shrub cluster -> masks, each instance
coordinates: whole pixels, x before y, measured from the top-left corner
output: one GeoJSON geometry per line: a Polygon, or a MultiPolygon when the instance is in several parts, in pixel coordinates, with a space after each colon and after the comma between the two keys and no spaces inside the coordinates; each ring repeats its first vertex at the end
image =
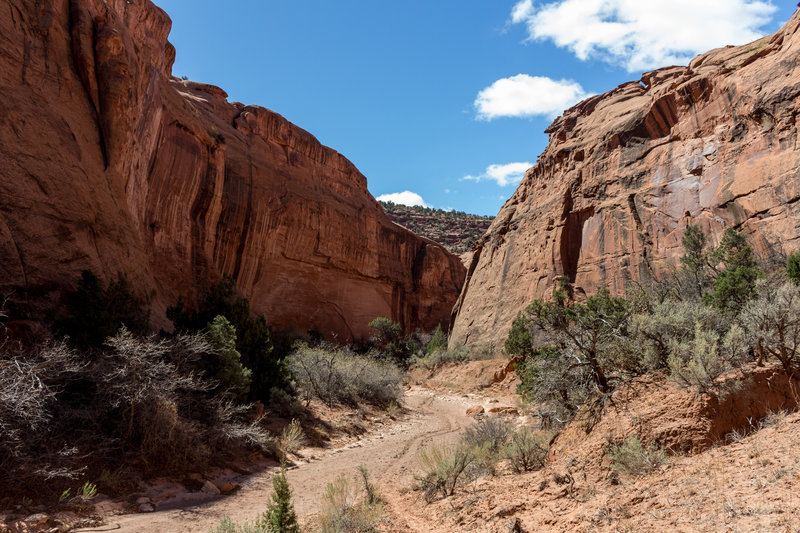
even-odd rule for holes
{"type": "Polygon", "coordinates": [[[398,400],[401,394],[402,371],[392,362],[371,356],[358,354],[346,348],[335,347],[324,343],[314,346],[300,342],[289,357],[289,366],[301,395],[305,398],[306,402],[315,397],[330,406],[337,404],[356,405],[360,402],[365,402],[380,406],[386,406],[398,400]]]}
{"type": "Polygon", "coordinates": [[[487,417],[481,419],[466,429],[459,442],[450,446],[435,444],[420,451],[419,461],[424,473],[416,477],[416,488],[421,491],[426,502],[430,502],[453,495],[458,486],[488,475],[496,475],[498,463],[503,459],[507,459],[512,469],[518,473],[535,470],[544,466],[552,434],[525,427],[513,429],[509,423],[501,418],[487,417]]]}
{"type": "Polygon", "coordinates": [[[518,391],[526,400],[538,406],[543,421],[558,426],[575,417],[586,403],[609,394],[620,381],[647,372],[664,372],[679,384],[694,387],[702,393],[720,394],[725,392],[718,379],[723,373],[753,359],[761,363],[769,359],[778,360],[788,373],[797,366],[800,343],[800,274],[800,255],[789,256],[786,269],[764,273],[769,269],[760,265],[743,235],[731,229],[725,231],[718,246],[710,247],[702,231],[697,226],[688,226],[683,239],[685,252],[675,276],[630,291],[626,299],[614,297],[604,288],[580,302],[574,301],[569,283],[562,279],[551,300],[536,300],[515,319],[505,343],[506,352],[520,361],[516,368],[521,381],[518,391]]]}
{"type": "Polygon", "coordinates": [[[652,471],[663,464],[667,463],[667,456],[665,450],[658,445],[654,444],[647,448],[644,447],[638,437],[634,436],[626,440],[619,444],[612,444],[607,451],[607,456],[610,460],[612,469],[619,474],[630,476],[636,476],[643,475],[652,471]]]}
{"type": "MultiPolygon", "coordinates": [[[[196,309],[188,309],[182,298],[173,306],[167,309],[167,316],[173,323],[175,331],[181,333],[199,332],[223,327],[214,323],[216,317],[223,316],[236,332],[235,349],[240,355],[241,365],[250,371],[249,400],[269,402],[271,388],[286,386],[289,377],[285,358],[274,350],[270,329],[264,314],[253,317],[250,307],[250,301],[236,293],[234,279],[229,276],[225,276],[209,290],[196,309]]],[[[236,390],[243,390],[243,380],[234,385],[236,390]]]]}
{"type": "MultiPolygon", "coordinates": [[[[88,353],[76,351],[63,343],[49,344],[26,350],[7,343],[0,352],[0,484],[43,497],[43,486],[54,492],[71,485],[79,478],[97,479],[100,485],[113,476],[105,473],[133,467],[144,475],[195,469],[244,447],[258,446],[266,449],[272,444],[269,435],[244,415],[245,407],[236,407],[225,398],[212,394],[213,385],[187,369],[200,358],[216,352],[206,335],[178,336],[168,339],[138,337],[123,327],[117,334],[109,338],[105,349],[88,353]]],[[[100,486],[101,490],[113,490],[117,487],[100,486]]]]}

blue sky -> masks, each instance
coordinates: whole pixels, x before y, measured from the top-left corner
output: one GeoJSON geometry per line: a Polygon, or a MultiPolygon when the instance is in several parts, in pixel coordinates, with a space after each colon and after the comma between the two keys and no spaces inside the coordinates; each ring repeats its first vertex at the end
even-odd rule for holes
{"type": "Polygon", "coordinates": [[[683,64],[698,52],[727,44],[740,44],[778,29],[797,8],[794,0],[462,0],[236,0],[155,0],[174,20],[170,41],[178,48],[173,74],[222,87],[234,101],[260,105],[278,112],[351,160],[366,176],[373,196],[410,191],[399,199],[415,201],[417,194],[429,206],[493,215],[512,194],[524,170],[546,148],[547,136],[542,132],[561,111],[587,95],[609,90],[626,81],[638,79],[642,71],[671,64],[683,64]]]}

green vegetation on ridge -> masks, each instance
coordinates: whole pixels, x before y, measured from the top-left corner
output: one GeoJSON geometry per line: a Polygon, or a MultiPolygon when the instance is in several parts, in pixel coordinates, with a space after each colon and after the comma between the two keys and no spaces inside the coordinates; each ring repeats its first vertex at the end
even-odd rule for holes
{"type": "Polygon", "coordinates": [[[461,254],[470,250],[472,246],[486,231],[493,221],[493,217],[468,214],[460,211],[453,211],[417,206],[407,206],[390,202],[380,202],[390,219],[417,234],[440,244],[454,254],[461,254]]]}

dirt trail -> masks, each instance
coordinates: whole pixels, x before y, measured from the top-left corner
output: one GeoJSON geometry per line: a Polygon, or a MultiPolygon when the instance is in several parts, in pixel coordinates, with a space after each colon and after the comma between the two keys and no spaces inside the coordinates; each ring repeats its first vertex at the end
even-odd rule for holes
{"type": "MultiPolygon", "coordinates": [[[[465,409],[477,401],[458,396],[442,395],[421,389],[413,389],[405,395],[404,405],[411,412],[398,422],[339,449],[308,451],[309,460],[290,470],[287,475],[294,497],[294,504],[302,523],[308,522],[318,511],[326,484],[341,474],[353,475],[357,466],[363,464],[367,466],[373,481],[387,500],[392,513],[408,531],[427,531],[422,506],[418,509],[394,508],[394,505],[403,505],[401,495],[413,482],[419,448],[433,440],[446,442],[457,438],[459,431],[470,421],[465,415],[465,409]]],[[[126,533],[150,531],[164,533],[206,533],[218,524],[223,515],[238,521],[255,519],[264,510],[272,489],[271,470],[248,477],[241,484],[241,489],[233,495],[220,497],[208,502],[148,513],[109,517],[106,526],[84,531],[116,531],[126,533]]]]}

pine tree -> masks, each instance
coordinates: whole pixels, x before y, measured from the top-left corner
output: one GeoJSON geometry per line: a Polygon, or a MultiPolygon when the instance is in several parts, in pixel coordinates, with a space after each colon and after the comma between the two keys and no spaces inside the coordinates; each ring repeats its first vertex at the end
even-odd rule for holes
{"type": "Polygon", "coordinates": [[[271,496],[272,500],[263,516],[261,520],[261,526],[266,528],[271,533],[300,533],[296,514],[291,499],[291,493],[286,476],[285,468],[282,468],[281,472],[273,476],[273,492],[271,496]]]}
{"type": "Polygon", "coordinates": [[[728,228],[723,234],[720,244],[711,255],[712,264],[721,265],[722,269],[718,271],[716,280],[712,291],[704,296],[705,303],[736,316],[745,303],[752,298],[755,293],[755,281],[763,275],[759,267],[752,249],[743,235],[732,228],[728,228]]]}
{"type": "Polygon", "coordinates": [[[689,225],[686,230],[682,239],[682,244],[684,248],[684,254],[680,259],[684,269],[688,274],[693,291],[697,299],[702,298],[709,284],[708,266],[709,254],[707,247],[707,238],[698,225],[689,225]]]}

